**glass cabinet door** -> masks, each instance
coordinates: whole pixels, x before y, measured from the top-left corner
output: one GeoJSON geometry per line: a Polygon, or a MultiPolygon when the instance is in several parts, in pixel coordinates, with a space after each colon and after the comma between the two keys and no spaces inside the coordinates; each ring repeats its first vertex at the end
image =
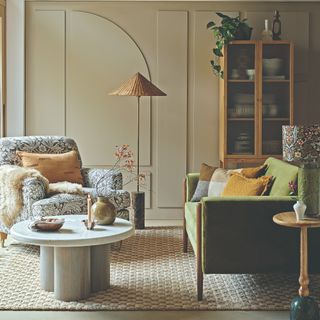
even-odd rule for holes
{"type": "Polygon", "coordinates": [[[228,55],[225,78],[227,85],[226,91],[227,121],[227,154],[232,155],[255,155],[255,123],[256,109],[255,105],[256,97],[256,45],[252,43],[244,43],[240,44],[236,42],[228,45],[227,55],[228,55]]]}
{"type": "Polygon", "coordinates": [[[290,124],[291,85],[291,68],[290,53],[291,49],[289,43],[262,43],[262,102],[261,106],[262,124],[262,155],[281,155],[282,151],[282,125],[290,124]]]}

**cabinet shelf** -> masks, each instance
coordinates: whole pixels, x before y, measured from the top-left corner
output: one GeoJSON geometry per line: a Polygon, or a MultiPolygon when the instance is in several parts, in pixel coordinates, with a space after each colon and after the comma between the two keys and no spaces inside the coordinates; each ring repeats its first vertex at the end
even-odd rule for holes
{"type": "Polygon", "coordinates": [[[263,82],[266,83],[290,83],[290,80],[286,79],[263,79],[263,82]]]}
{"type": "Polygon", "coordinates": [[[256,80],[242,79],[228,79],[228,82],[231,83],[254,83],[255,81],[256,80]]]}
{"type": "Polygon", "coordinates": [[[228,121],[254,121],[254,118],[228,118],[228,121]]]}
{"type": "Polygon", "coordinates": [[[290,121],[290,119],[288,118],[284,118],[278,117],[280,118],[263,118],[263,121],[271,121],[269,122],[274,121],[278,121],[282,122],[286,121],[290,121]]]}

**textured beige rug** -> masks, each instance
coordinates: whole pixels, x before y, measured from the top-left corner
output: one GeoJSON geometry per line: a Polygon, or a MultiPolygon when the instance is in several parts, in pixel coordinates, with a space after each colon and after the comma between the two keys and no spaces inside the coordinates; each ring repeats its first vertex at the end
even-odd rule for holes
{"type": "MultiPolygon", "coordinates": [[[[37,247],[17,245],[10,245],[6,252],[0,256],[0,310],[8,310],[151,310],[287,310],[292,297],[296,295],[298,287],[297,276],[269,275],[205,275],[204,284],[204,299],[201,303],[196,300],[195,258],[192,252],[183,255],[181,248],[182,229],[178,228],[150,228],[141,231],[137,231],[135,236],[123,242],[121,251],[112,251],[111,278],[111,289],[105,292],[101,292],[93,295],[86,301],[68,302],[55,301],[52,294],[39,289],[39,251],[37,247]]],[[[320,296],[320,276],[313,276],[311,280],[313,296],[320,296]]]]}

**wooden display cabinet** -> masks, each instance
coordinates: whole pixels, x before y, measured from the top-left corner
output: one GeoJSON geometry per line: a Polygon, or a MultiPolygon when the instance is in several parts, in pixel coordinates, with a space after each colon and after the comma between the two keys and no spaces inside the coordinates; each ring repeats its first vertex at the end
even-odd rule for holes
{"type": "Polygon", "coordinates": [[[293,124],[293,110],[294,100],[293,96],[294,84],[294,61],[293,44],[288,41],[258,41],[233,41],[225,47],[221,64],[224,71],[224,78],[220,80],[219,158],[221,167],[230,168],[260,164],[270,156],[282,158],[282,125],[293,124]]]}

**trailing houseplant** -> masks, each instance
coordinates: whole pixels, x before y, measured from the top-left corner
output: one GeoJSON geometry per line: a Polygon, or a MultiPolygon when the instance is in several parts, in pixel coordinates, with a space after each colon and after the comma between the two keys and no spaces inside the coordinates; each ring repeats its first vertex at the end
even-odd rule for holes
{"type": "Polygon", "coordinates": [[[213,50],[214,58],[211,62],[212,67],[215,74],[223,79],[223,71],[219,61],[220,58],[223,57],[223,47],[233,40],[250,40],[252,31],[252,28],[246,23],[246,19],[240,19],[240,16],[233,18],[219,12],[215,13],[221,18],[221,24],[217,25],[215,22],[211,21],[207,24],[207,28],[213,31],[216,41],[216,46],[213,50]]]}

